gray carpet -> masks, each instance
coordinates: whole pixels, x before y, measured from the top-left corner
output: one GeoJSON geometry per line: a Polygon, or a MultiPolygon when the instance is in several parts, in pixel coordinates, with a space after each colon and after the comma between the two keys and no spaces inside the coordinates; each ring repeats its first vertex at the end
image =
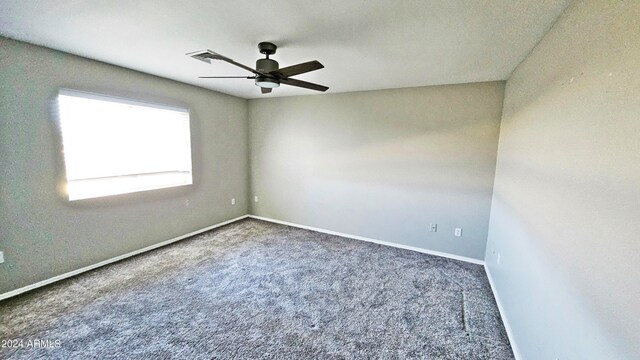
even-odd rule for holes
{"type": "Polygon", "coordinates": [[[0,302],[0,339],[22,339],[24,348],[0,348],[0,358],[23,359],[52,358],[63,359],[114,358],[259,359],[353,359],[370,358],[393,359],[514,359],[485,274],[481,266],[418,253],[250,219],[246,219],[154,251],[119,262],[43,288],[0,302]],[[35,341],[50,347],[33,348],[35,341]]]}

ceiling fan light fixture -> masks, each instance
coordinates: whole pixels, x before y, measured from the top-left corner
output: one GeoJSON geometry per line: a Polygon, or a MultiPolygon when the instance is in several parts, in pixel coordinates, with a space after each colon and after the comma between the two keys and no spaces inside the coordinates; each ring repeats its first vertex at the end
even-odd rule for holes
{"type": "Polygon", "coordinates": [[[276,79],[268,77],[262,76],[257,76],[255,80],[255,84],[260,87],[265,88],[275,88],[280,86],[280,82],[276,79]]]}

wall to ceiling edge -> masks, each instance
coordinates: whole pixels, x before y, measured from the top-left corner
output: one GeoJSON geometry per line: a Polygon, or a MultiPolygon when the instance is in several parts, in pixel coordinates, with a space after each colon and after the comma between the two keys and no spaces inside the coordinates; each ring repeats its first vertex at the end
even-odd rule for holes
{"type": "Polygon", "coordinates": [[[632,241],[638,233],[638,147],[634,133],[638,134],[638,41],[637,24],[638,4],[577,0],[506,83],[470,84],[272,99],[244,100],[51,50],[2,38],[1,107],[2,192],[0,240],[5,256],[1,293],[248,213],[258,215],[482,260],[487,232],[486,260],[522,358],[631,358],[637,354],[640,289],[634,275],[639,275],[638,245],[632,241]],[[59,144],[49,106],[59,86],[193,108],[195,185],[191,188],[171,189],[74,204],[65,202],[56,186],[62,177],[59,144]],[[500,137],[495,184],[493,178],[498,132],[500,137]],[[453,238],[452,228],[463,227],[463,238],[453,238]],[[440,225],[437,233],[427,233],[431,221],[440,225]],[[229,193],[238,199],[236,207],[229,206],[229,193]],[[260,197],[259,203],[249,203],[253,194],[260,197]]]}
{"type": "Polygon", "coordinates": [[[0,37],[0,154],[0,250],[4,252],[5,263],[0,264],[0,294],[21,288],[177,237],[248,213],[248,181],[247,104],[246,100],[41,47],[0,37]],[[93,199],[69,202],[64,193],[64,166],[55,110],[56,95],[60,87],[117,96],[190,109],[194,185],[93,199]],[[231,205],[231,197],[236,198],[236,206],[231,205]]]}
{"type": "Polygon", "coordinates": [[[504,82],[479,83],[332,94],[249,100],[251,191],[260,201],[251,203],[251,214],[307,226],[480,260],[484,260],[504,88],[504,82]],[[462,237],[454,237],[454,228],[462,228],[462,237]],[[437,232],[429,232],[430,223],[438,224],[437,232]]]}
{"type": "Polygon", "coordinates": [[[575,1],[506,83],[489,83],[388,90],[307,97],[245,100],[0,37],[2,72],[0,94],[0,183],[0,249],[5,252],[5,263],[0,265],[0,294],[250,212],[253,214],[480,259],[485,257],[522,358],[574,359],[631,358],[638,357],[640,307],[638,234],[640,165],[638,142],[640,104],[638,2],[575,1]],[[156,191],[69,204],[57,189],[63,177],[59,143],[50,107],[59,86],[192,108],[195,184],[190,187],[156,191]],[[451,237],[453,227],[463,227],[463,238],[451,237]],[[440,225],[437,233],[427,233],[431,221],[440,225]],[[495,156],[498,133],[500,137],[496,174],[495,156]],[[239,201],[233,208],[228,201],[231,194],[239,201]],[[249,202],[254,195],[261,197],[258,203],[249,202]]]}
{"type": "MultiPolygon", "coordinates": [[[[120,256],[249,213],[365,236],[380,240],[482,260],[485,246],[504,82],[441,86],[249,101],[42,47],[0,37],[3,52],[0,96],[2,167],[0,249],[5,252],[5,262],[0,267],[3,277],[0,294],[22,288],[120,256]],[[191,112],[194,174],[194,185],[69,203],[60,187],[64,185],[64,167],[53,105],[59,88],[68,88],[189,108],[191,112]],[[339,105],[339,110],[327,115],[329,128],[322,134],[312,127],[312,144],[327,156],[300,161],[301,152],[296,155],[301,176],[312,166],[329,166],[324,173],[339,179],[327,179],[332,186],[341,181],[340,187],[320,189],[315,200],[300,192],[301,202],[293,206],[309,206],[313,221],[264,211],[264,206],[282,207],[276,195],[290,184],[273,182],[274,192],[260,192],[260,203],[249,202],[254,190],[262,186],[254,166],[264,170],[264,164],[249,148],[256,150],[259,126],[249,130],[249,123],[261,124],[261,115],[271,114],[277,119],[288,112],[282,102],[310,104],[299,109],[323,117],[313,109],[314,103],[326,103],[325,111],[339,105]],[[348,192],[355,196],[347,208],[353,221],[345,227],[331,221],[346,214],[319,211],[317,202],[335,208],[349,197],[348,192]],[[438,223],[438,233],[428,233],[429,222],[438,223]],[[463,227],[463,237],[452,236],[454,227],[463,227]],[[255,112],[257,103],[263,104],[264,112],[255,112]],[[321,150],[319,141],[326,141],[327,148],[321,150]],[[230,197],[236,197],[236,207],[230,204],[230,197]]],[[[283,133],[291,138],[269,149],[281,150],[289,142],[302,143],[311,137],[285,128],[283,133]]]]}
{"type": "Polygon", "coordinates": [[[640,252],[640,136],[640,1],[587,0],[573,2],[549,32],[507,81],[487,247],[486,262],[512,333],[512,337],[523,359],[636,359],[640,357],[640,252]]]}

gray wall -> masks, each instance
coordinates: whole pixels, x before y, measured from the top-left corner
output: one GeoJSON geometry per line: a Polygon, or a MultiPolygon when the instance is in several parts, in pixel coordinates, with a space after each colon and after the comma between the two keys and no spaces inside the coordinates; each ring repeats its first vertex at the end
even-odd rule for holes
{"type": "Polygon", "coordinates": [[[507,82],[487,252],[487,262],[524,359],[640,359],[640,1],[595,1],[575,1],[531,54],[516,70],[507,82]]]}
{"type": "Polygon", "coordinates": [[[0,250],[5,251],[5,263],[0,264],[0,294],[12,290],[206,227],[247,213],[248,172],[247,121],[247,104],[245,100],[59,52],[6,39],[0,38],[0,215],[0,250]],[[74,202],[68,202],[58,188],[64,183],[64,167],[55,118],[52,109],[57,91],[61,87],[126,97],[170,105],[185,106],[191,110],[192,151],[194,184],[190,186],[74,202]],[[238,199],[235,207],[230,204],[230,197],[238,199]]]}
{"type": "Polygon", "coordinates": [[[504,87],[502,82],[470,84],[253,100],[249,102],[251,171],[252,194],[259,196],[259,203],[252,203],[252,214],[315,227],[479,259],[484,258],[504,87]],[[438,233],[428,233],[429,223],[439,223],[438,233]],[[454,227],[463,227],[463,237],[453,237],[454,227]]]}

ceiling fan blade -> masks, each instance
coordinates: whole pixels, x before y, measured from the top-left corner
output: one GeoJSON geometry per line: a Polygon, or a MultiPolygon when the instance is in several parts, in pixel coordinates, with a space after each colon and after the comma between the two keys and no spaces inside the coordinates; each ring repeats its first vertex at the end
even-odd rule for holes
{"type": "Polygon", "coordinates": [[[329,89],[328,87],[321,85],[303,81],[290,78],[283,78],[278,80],[282,84],[310,89],[323,92],[329,89]]]}
{"type": "Polygon", "coordinates": [[[272,88],[261,87],[261,93],[264,94],[271,93],[272,89],[272,88]]]}
{"type": "Polygon", "coordinates": [[[290,66],[276,70],[269,73],[275,75],[279,77],[288,77],[308,72],[324,68],[324,67],[319,61],[313,60],[315,61],[311,61],[290,66]]]}
{"type": "Polygon", "coordinates": [[[214,52],[210,50],[204,50],[202,51],[198,51],[185,54],[196,59],[210,64],[212,60],[221,60],[249,71],[258,75],[265,75],[264,73],[256,71],[256,70],[249,67],[245,65],[238,63],[231,59],[220,54],[214,52]]]}
{"type": "Polygon", "coordinates": [[[198,78],[213,78],[228,79],[235,78],[250,79],[254,79],[257,77],[253,76],[247,76],[249,77],[241,76],[201,76],[198,78]]]}

